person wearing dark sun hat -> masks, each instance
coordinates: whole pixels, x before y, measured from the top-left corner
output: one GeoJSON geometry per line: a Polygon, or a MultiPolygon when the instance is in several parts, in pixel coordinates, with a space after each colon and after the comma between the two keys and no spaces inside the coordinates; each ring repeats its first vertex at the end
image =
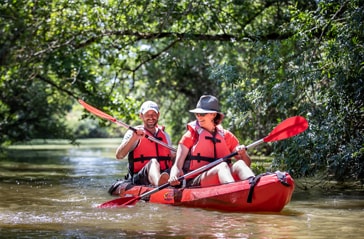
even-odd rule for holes
{"type": "Polygon", "coordinates": [[[233,152],[238,152],[235,163],[229,162],[223,162],[202,173],[194,178],[187,180],[187,186],[201,186],[203,187],[233,182],[239,180],[245,180],[255,175],[250,168],[251,160],[247,153],[244,145],[239,146],[239,141],[235,135],[222,127],[221,123],[224,117],[224,113],[221,113],[218,99],[214,96],[210,95],[204,95],[200,97],[195,109],[189,111],[195,114],[196,120],[187,124],[187,130],[179,141],[175,161],[171,169],[169,181],[173,187],[181,183],[176,179],[185,174],[230,154],[233,152]]]}

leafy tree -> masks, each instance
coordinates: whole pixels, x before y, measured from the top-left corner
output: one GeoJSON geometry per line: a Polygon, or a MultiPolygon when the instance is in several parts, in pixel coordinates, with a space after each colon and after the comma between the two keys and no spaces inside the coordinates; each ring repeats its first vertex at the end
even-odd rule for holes
{"type": "MultiPolygon", "coordinates": [[[[143,0],[105,1],[30,0],[26,1],[5,0],[0,5],[0,143],[8,143],[36,138],[73,138],[90,131],[79,127],[79,131],[66,128],[66,115],[79,98],[131,124],[137,124],[137,111],[141,102],[147,99],[155,100],[161,105],[163,117],[161,121],[173,135],[173,141],[177,142],[183,131],[186,123],[194,117],[187,110],[193,108],[201,94],[214,94],[220,99],[226,118],[224,125],[234,131],[244,143],[264,137],[277,123],[292,115],[302,115],[309,119],[310,129],[303,135],[271,146],[267,145],[257,150],[268,155],[274,152],[275,162],[274,166],[287,168],[296,176],[312,175],[329,167],[329,173],[339,179],[352,178],[363,178],[363,163],[361,159],[363,150],[363,69],[363,28],[362,24],[363,8],[360,0],[336,1],[241,0],[215,1],[170,0],[152,1],[143,0]]],[[[98,125],[110,127],[110,123],[100,120],[98,125]]],[[[83,117],[94,117],[87,114],[83,117]]]]}
{"type": "Polygon", "coordinates": [[[363,8],[359,6],[357,1],[338,2],[330,4],[322,2],[316,10],[304,12],[295,9],[291,9],[292,18],[290,24],[283,30],[295,32],[288,40],[270,41],[264,44],[258,43],[250,52],[252,57],[244,70],[238,70],[245,73],[237,76],[236,71],[228,66],[222,67],[222,72],[214,72],[219,77],[226,76],[225,82],[229,83],[230,108],[235,107],[237,116],[234,122],[237,129],[244,125],[253,130],[249,135],[257,134],[258,138],[264,136],[263,131],[268,131],[262,127],[277,124],[272,119],[279,121],[291,115],[304,115],[309,119],[310,129],[305,135],[281,142],[274,150],[275,166],[281,169],[283,164],[296,176],[310,176],[329,169],[326,175],[336,179],[343,180],[348,178],[363,179],[363,99],[363,57],[362,44],[359,39],[363,39],[363,8]],[[238,111],[244,112],[239,116],[238,111]],[[240,86],[243,90],[237,90],[240,86]]]}

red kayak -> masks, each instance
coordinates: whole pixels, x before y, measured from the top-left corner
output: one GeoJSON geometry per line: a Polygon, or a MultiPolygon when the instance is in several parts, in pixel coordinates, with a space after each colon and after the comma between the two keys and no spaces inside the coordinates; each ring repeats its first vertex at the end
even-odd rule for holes
{"type": "MultiPolygon", "coordinates": [[[[168,204],[172,205],[239,212],[279,212],[291,199],[294,188],[294,181],[288,173],[277,172],[273,174],[271,173],[262,174],[248,180],[221,185],[201,188],[184,188],[178,189],[171,187],[169,183],[156,187],[138,186],[132,185],[118,181],[109,189],[109,193],[113,195],[120,195],[119,198],[104,203],[98,206],[99,208],[114,207],[122,207],[134,205],[141,199],[156,203],[168,204]]],[[[294,116],[284,120],[280,123],[265,137],[247,146],[246,149],[256,146],[264,142],[273,142],[293,137],[305,131],[308,127],[308,122],[303,116],[294,116]]],[[[179,181],[195,176],[237,155],[236,151],[226,156],[192,171],[178,178],[179,181]]],[[[80,104],[87,110],[94,114],[124,127],[135,131],[135,129],[128,125],[105,113],[81,100],[79,100],[80,104]]],[[[161,144],[162,142],[152,137],[152,141],[161,144]]],[[[169,145],[162,145],[169,148],[169,145]]]]}
{"type": "MultiPolygon", "coordinates": [[[[261,174],[249,180],[242,181],[210,187],[181,188],[167,187],[146,197],[142,199],[154,203],[167,204],[172,205],[225,211],[238,212],[279,212],[290,202],[294,188],[294,181],[288,173],[278,171],[274,173],[267,173],[261,174]]],[[[136,197],[156,188],[153,187],[133,185],[126,183],[119,183],[116,192],[120,192],[120,197],[125,198],[136,197]]]]}

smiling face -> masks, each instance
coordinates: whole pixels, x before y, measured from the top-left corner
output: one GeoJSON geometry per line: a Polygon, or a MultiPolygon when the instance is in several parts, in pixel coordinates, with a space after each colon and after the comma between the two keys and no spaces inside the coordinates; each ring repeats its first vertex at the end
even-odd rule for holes
{"type": "Polygon", "coordinates": [[[156,131],[155,130],[155,128],[158,122],[159,117],[159,113],[157,113],[153,110],[150,110],[143,114],[140,114],[140,117],[144,124],[144,127],[148,130],[152,132],[156,131]]]}
{"type": "Polygon", "coordinates": [[[213,131],[215,127],[214,120],[215,116],[216,118],[216,113],[195,113],[195,116],[199,124],[202,128],[204,128],[209,131],[213,131]]]}

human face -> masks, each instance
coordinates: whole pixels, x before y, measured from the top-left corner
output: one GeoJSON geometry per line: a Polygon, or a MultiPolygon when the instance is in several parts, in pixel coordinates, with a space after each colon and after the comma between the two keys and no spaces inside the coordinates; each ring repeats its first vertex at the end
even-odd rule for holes
{"type": "Polygon", "coordinates": [[[214,127],[214,123],[213,121],[216,115],[216,113],[195,113],[195,116],[200,126],[204,128],[209,129],[212,127],[214,127]]]}
{"type": "Polygon", "coordinates": [[[144,124],[144,127],[151,131],[153,131],[158,122],[159,117],[159,113],[157,113],[153,110],[149,110],[144,114],[140,114],[140,118],[141,118],[144,124]]]}
{"type": "Polygon", "coordinates": [[[203,117],[208,114],[206,113],[195,113],[195,116],[198,117],[203,117]]]}

